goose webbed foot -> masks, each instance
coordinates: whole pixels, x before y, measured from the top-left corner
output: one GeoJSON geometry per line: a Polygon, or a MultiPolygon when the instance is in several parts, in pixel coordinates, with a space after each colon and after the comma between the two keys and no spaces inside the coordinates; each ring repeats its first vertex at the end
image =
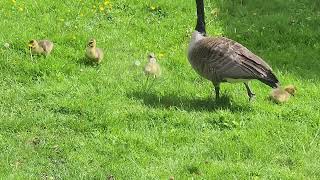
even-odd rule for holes
{"type": "Polygon", "coordinates": [[[252,101],[254,99],[255,95],[255,93],[253,93],[253,92],[249,86],[247,82],[244,83],[244,84],[246,88],[248,96],[249,96],[249,101],[252,101]]]}

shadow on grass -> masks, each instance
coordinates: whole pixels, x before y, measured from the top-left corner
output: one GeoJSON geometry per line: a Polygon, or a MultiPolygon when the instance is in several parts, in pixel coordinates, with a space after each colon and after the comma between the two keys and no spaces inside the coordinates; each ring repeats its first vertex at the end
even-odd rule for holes
{"type": "Polygon", "coordinates": [[[78,64],[91,67],[99,68],[101,65],[102,64],[95,63],[89,60],[88,58],[84,57],[82,58],[80,58],[77,60],[78,64]]]}
{"type": "Polygon", "coordinates": [[[164,109],[175,108],[180,110],[191,111],[205,111],[228,110],[235,112],[244,111],[248,111],[251,107],[236,104],[230,100],[228,96],[222,96],[217,102],[214,98],[209,98],[205,99],[193,97],[179,97],[170,94],[161,96],[156,94],[152,92],[137,91],[127,94],[128,97],[138,100],[142,100],[144,104],[153,108],[166,108],[164,109]]]}

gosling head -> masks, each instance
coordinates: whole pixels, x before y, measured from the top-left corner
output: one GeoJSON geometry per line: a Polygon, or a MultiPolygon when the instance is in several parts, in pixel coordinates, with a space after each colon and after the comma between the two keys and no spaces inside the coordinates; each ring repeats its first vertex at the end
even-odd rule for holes
{"type": "Polygon", "coordinates": [[[284,86],[284,90],[293,96],[295,95],[296,91],[296,87],[293,85],[289,85],[285,87],[284,86]]]}
{"type": "Polygon", "coordinates": [[[38,42],[37,41],[33,39],[34,40],[30,40],[28,44],[28,47],[32,49],[36,48],[38,46],[38,42]]]}
{"type": "Polygon", "coordinates": [[[96,47],[96,40],[94,39],[90,39],[88,42],[87,47],[94,48],[96,47]]]}
{"type": "Polygon", "coordinates": [[[154,53],[149,53],[148,56],[149,62],[156,62],[156,58],[154,53]]]}
{"type": "Polygon", "coordinates": [[[148,56],[149,59],[154,58],[155,58],[155,54],[153,53],[149,53],[148,56]]]}

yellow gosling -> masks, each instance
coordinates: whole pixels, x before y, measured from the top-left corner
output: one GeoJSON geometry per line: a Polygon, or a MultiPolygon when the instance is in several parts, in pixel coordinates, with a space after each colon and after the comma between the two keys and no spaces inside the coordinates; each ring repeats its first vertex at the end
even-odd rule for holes
{"type": "Polygon", "coordinates": [[[93,62],[99,64],[102,62],[104,55],[103,51],[102,50],[102,49],[96,47],[96,43],[97,44],[95,39],[90,39],[88,43],[87,42],[86,53],[86,57],[93,62]]]}

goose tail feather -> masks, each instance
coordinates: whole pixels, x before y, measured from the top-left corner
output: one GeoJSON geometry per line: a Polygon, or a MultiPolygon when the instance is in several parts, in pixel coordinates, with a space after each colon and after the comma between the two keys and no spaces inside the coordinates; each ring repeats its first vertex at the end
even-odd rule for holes
{"type": "Polygon", "coordinates": [[[264,78],[259,79],[260,81],[269,86],[273,88],[277,88],[280,87],[280,83],[278,79],[274,74],[272,71],[270,71],[266,74],[268,75],[264,78]]]}

